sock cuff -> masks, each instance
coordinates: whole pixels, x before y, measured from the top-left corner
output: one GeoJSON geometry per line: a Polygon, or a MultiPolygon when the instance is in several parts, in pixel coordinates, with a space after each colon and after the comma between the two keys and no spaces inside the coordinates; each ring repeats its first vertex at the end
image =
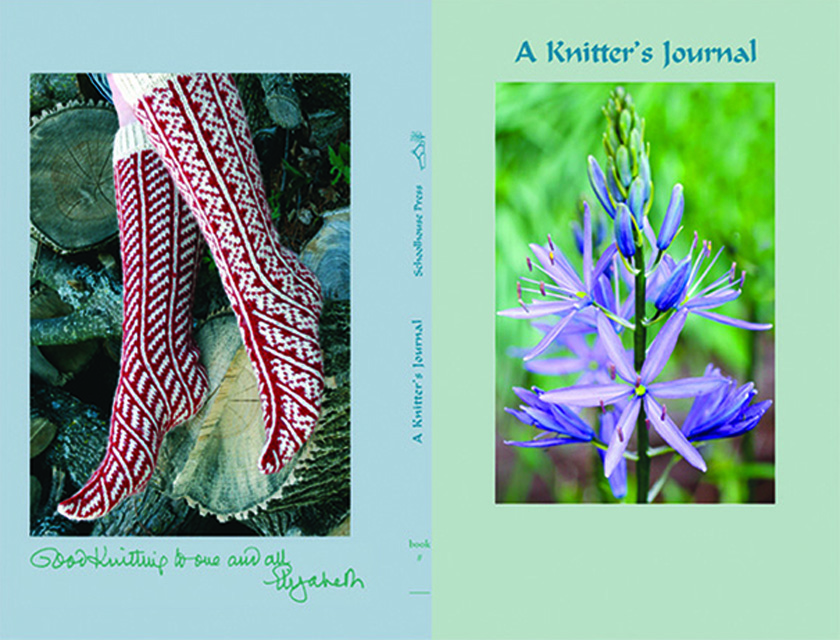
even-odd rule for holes
{"type": "Polygon", "coordinates": [[[170,73],[116,73],[111,76],[116,83],[119,90],[126,102],[133,107],[135,106],[141,97],[150,93],[153,89],[164,86],[172,79],[176,78],[180,74],[170,73]]]}
{"type": "Polygon", "coordinates": [[[115,136],[113,158],[114,163],[127,157],[135,153],[147,150],[152,150],[153,148],[144,130],[139,122],[134,122],[119,128],[115,136]]]}

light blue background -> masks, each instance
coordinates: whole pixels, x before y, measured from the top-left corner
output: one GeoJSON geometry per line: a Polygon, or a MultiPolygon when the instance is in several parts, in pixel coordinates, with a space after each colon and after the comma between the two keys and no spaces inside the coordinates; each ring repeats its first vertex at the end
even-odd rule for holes
{"type": "MultiPolygon", "coordinates": [[[[420,172],[408,137],[414,129],[430,134],[430,8],[428,2],[298,2],[4,2],[0,11],[0,171],[2,218],[2,337],[0,501],[0,636],[10,637],[150,638],[429,637],[431,626],[431,597],[408,593],[431,588],[431,557],[408,549],[408,541],[430,538],[430,451],[428,418],[424,447],[411,442],[411,318],[425,318],[427,368],[430,364],[430,276],[418,280],[411,275],[414,190],[420,172]],[[28,566],[31,552],[51,543],[68,553],[80,546],[92,552],[96,539],[30,539],[28,535],[28,200],[28,90],[30,73],[98,71],[148,71],[347,72],[351,73],[352,223],[352,532],[347,539],[263,539],[256,542],[264,554],[284,549],[300,574],[340,574],[350,565],[365,582],[366,590],[313,591],[303,607],[262,585],[265,570],[168,569],[165,579],[145,571],[109,569],[43,572],[28,566]]],[[[135,539],[105,540],[112,553],[122,547],[172,555],[176,546],[191,553],[228,555],[256,539],[135,539]]],[[[431,194],[428,169],[424,172],[427,239],[430,233],[431,194]]]]}

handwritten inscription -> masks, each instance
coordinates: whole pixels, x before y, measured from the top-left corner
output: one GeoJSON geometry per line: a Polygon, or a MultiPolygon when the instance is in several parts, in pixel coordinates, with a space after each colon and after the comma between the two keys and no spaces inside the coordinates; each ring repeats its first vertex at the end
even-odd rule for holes
{"type": "MultiPolygon", "coordinates": [[[[179,545],[172,556],[171,566],[178,570],[190,568],[213,571],[235,570],[264,567],[269,573],[268,579],[263,579],[262,584],[288,596],[294,603],[303,604],[308,601],[312,590],[327,589],[365,589],[365,582],[352,567],[333,572],[322,570],[297,572],[284,549],[264,555],[260,549],[254,546],[245,547],[241,552],[224,556],[184,552],[179,545]]],[[[36,569],[59,571],[83,569],[134,569],[155,571],[163,578],[171,561],[169,555],[122,547],[114,553],[104,544],[90,551],[80,548],[68,553],[55,547],[43,547],[30,555],[30,565],[36,569]]]]}
{"type": "Polygon", "coordinates": [[[147,568],[156,569],[161,577],[169,561],[165,555],[157,557],[154,553],[148,554],[142,550],[136,550],[126,551],[124,547],[120,547],[120,554],[110,554],[106,546],[96,547],[91,553],[80,548],[69,554],[62,553],[59,549],[52,547],[46,547],[34,552],[30,558],[30,563],[33,567],[41,569],[70,569],[88,567],[96,569],[121,567],[130,568],[147,568]]]}
{"type": "Polygon", "coordinates": [[[356,576],[354,569],[350,568],[346,570],[342,576],[331,579],[327,577],[326,571],[321,571],[320,575],[314,574],[309,577],[295,575],[292,565],[286,558],[284,550],[277,554],[266,557],[266,564],[271,567],[273,579],[263,581],[265,585],[272,586],[278,591],[288,591],[289,598],[298,603],[305,603],[309,596],[309,589],[338,588],[353,588],[358,587],[364,589],[364,582],[356,576]]]}

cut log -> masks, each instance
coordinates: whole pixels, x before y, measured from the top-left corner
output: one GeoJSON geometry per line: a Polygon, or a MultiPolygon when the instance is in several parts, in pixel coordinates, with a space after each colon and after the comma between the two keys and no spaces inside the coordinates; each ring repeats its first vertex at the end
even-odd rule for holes
{"type": "Polygon", "coordinates": [[[291,129],[301,125],[303,121],[298,95],[294,87],[293,78],[290,74],[278,74],[261,74],[259,78],[265,95],[265,106],[273,123],[287,129],[291,129]]]}
{"type": "MultiPolygon", "coordinates": [[[[54,384],[63,384],[75,375],[86,368],[98,349],[99,341],[95,339],[91,339],[76,343],[65,345],[43,346],[39,349],[40,353],[46,360],[61,376],[57,379],[51,376],[44,378],[54,384]]],[[[63,302],[55,291],[47,287],[41,286],[32,292],[30,300],[30,317],[34,320],[65,317],[73,312],[73,308],[63,302]]],[[[43,324],[35,330],[36,339],[43,340],[43,324]]]]}
{"type": "Polygon", "coordinates": [[[321,325],[322,343],[325,355],[325,373],[328,385],[320,420],[308,442],[280,472],[264,476],[258,469],[257,462],[264,443],[264,429],[256,380],[245,351],[233,316],[219,316],[207,322],[198,333],[197,339],[210,380],[210,396],[203,409],[195,418],[170,432],[163,444],[156,473],[159,486],[172,497],[185,499],[202,513],[224,521],[232,518],[246,520],[269,507],[275,515],[263,515],[269,522],[260,528],[266,531],[286,530],[288,517],[280,512],[308,505],[329,503],[349,495],[349,302],[326,304],[321,325]]]}
{"type": "Polygon", "coordinates": [[[34,121],[30,131],[30,219],[34,235],[60,253],[86,250],[111,240],[118,233],[115,203],[112,162],[112,152],[114,136],[118,128],[118,120],[113,108],[102,105],[72,103],[46,113],[34,121]]]}
{"type": "Polygon", "coordinates": [[[30,416],[30,458],[37,456],[47,448],[55,436],[57,431],[57,426],[53,421],[33,410],[30,416]]]}
{"type": "Polygon", "coordinates": [[[350,296],[350,208],[323,214],[323,225],[316,235],[302,248],[301,261],[316,274],[321,282],[323,294],[326,299],[349,300],[350,296]]]}
{"type": "Polygon", "coordinates": [[[55,291],[63,303],[75,311],[55,318],[32,318],[30,329],[31,342],[36,345],[63,345],[74,344],[95,338],[105,338],[119,336],[121,332],[122,309],[121,286],[115,279],[111,270],[106,267],[95,271],[85,264],[73,264],[44,247],[40,252],[33,278],[55,291]]]}

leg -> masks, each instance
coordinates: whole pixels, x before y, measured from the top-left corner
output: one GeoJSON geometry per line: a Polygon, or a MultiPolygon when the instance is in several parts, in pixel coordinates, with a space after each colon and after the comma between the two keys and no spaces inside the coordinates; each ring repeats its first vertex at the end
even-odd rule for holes
{"type": "Polygon", "coordinates": [[[192,216],[178,194],[161,160],[151,148],[141,127],[135,123],[120,128],[115,139],[114,163],[123,275],[123,335],[119,381],[113,404],[108,448],[104,459],[82,490],[58,506],[59,512],[69,518],[81,520],[97,518],[108,512],[122,499],[144,488],[153,472],[162,438],[168,429],[194,415],[200,407],[208,385],[205,371],[198,362],[199,354],[192,337],[192,304],[200,236],[192,216]]]}
{"type": "Polygon", "coordinates": [[[185,197],[212,252],[237,319],[242,337],[257,377],[266,432],[266,443],[258,463],[265,474],[278,471],[306,441],[318,418],[323,387],[322,358],[318,340],[318,324],[321,307],[320,285],[314,275],[288,250],[281,246],[271,221],[258,164],[241,101],[231,79],[225,75],[115,74],[114,79],[185,197]]]}

